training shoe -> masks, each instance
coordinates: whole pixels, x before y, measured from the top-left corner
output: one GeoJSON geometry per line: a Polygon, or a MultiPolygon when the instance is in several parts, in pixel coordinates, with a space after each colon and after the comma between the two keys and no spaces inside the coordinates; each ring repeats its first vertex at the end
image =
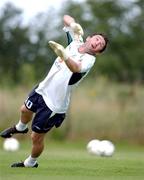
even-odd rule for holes
{"type": "Polygon", "coordinates": [[[8,138],[12,137],[13,134],[22,133],[27,133],[28,132],[28,128],[26,128],[26,129],[22,131],[18,131],[15,126],[13,127],[11,127],[5,130],[0,133],[0,136],[4,138],[8,138]]]}
{"type": "MultiPolygon", "coordinates": [[[[15,163],[10,166],[12,167],[16,167],[14,168],[19,167],[26,167],[24,164],[24,162],[17,162],[19,163],[15,163]]],[[[37,168],[38,167],[38,163],[37,163],[33,166],[29,168],[37,168]]]]}

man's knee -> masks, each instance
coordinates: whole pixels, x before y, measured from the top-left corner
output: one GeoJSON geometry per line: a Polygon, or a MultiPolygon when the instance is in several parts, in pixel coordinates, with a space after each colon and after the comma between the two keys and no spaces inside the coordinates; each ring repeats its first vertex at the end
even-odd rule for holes
{"type": "Polygon", "coordinates": [[[43,143],[44,139],[44,134],[40,134],[38,133],[32,132],[31,137],[33,143],[35,144],[39,144],[39,145],[43,143]]]}
{"type": "Polygon", "coordinates": [[[22,105],[20,109],[21,113],[26,114],[32,114],[32,112],[31,111],[27,109],[25,105],[22,105]]]}

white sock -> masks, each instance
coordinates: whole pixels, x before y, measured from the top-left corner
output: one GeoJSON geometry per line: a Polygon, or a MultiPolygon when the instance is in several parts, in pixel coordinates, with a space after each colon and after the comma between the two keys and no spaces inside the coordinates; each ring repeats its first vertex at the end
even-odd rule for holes
{"type": "Polygon", "coordinates": [[[31,154],[24,162],[25,167],[33,167],[37,162],[37,158],[33,158],[32,159],[31,154]]]}
{"type": "Polygon", "coordinates": [[[19,121],[16,125],[16,129],[19,131],[22,131],[26,129],[27,128],[27,124],[22,123],[20,119],[19,121]]]}

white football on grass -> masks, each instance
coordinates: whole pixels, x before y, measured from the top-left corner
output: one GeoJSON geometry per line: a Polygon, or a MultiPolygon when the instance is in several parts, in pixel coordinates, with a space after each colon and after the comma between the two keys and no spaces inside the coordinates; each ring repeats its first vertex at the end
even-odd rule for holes
{"type": "Polygon", "coordinates": [[[100,143],[101,142],[97,139],[94,139],[90,141],[87,145],[87,150],[90,154],[95,155],[100,155],[99,147],[100,143]]]}
{"type": "Polygon", "coordinates": [[[99,148],[100,152],[100,155],[103,156],[108,156],[106,157],[111,156],[114,154],[115,148],[114,144],[110,141],[108,140],[102,140],[100,143],[100,148],[99,146],[100,150],[99,148]]]}
{"type": "Polygon", "coordinates": [[[90,141],[89,142],[87,145],[87,150],[89,154],[101,156],[109,157],[113,155],[115,151],[115,147],[113,143],[111,141],[107,140],[103,140],[101,141],[97,139],[94,139],[90,141]]]}
{"type": "Polygon", "coordinates": [[[5,151],[13,151],[11,152],[16,151],[18,150],[20,145],[18,140],[14,138],[9,138],[5,140],[3,144],[3,147],[5,151]]]}

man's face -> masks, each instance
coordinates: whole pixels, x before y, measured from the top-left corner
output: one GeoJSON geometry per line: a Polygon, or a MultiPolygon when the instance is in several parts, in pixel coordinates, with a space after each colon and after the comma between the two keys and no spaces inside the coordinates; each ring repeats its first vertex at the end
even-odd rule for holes
{"type": "Polygon", "coordinates": [[[87,47],[89,52],[93,54],[99,53],[103,48],[104,47],[106,42],[105,41],[103,37],[104,36],[99,35],[95,35],[91,37],[89,37],[91,36],[87,37],[86,41],[87,47]]]}

